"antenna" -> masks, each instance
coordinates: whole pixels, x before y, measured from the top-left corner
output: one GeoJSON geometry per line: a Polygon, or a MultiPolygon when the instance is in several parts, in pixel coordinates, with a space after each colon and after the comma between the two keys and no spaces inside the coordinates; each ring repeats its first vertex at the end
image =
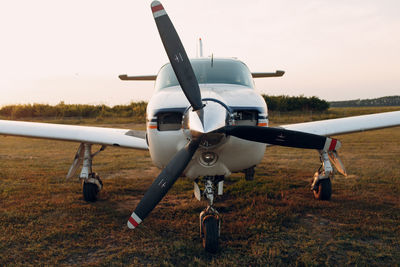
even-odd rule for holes
{"type": "Polygon", "coordinates": [[[199,38],[199,57],[203,57],[203,47],[202,40],[203,39],[199,38]]]}

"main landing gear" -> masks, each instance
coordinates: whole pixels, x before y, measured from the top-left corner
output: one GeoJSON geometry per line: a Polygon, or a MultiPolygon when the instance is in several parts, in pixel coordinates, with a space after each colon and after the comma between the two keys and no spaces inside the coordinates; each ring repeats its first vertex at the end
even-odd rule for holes
{"type": "Polygon", "coordinates": [[[85,179],[82,179],[82,188],[84,200],[88,202],[95,202],[97,199],[97,195],[102,188],[103,184],[100,178],[96,173],[92,172],[89,174],[89,178],[85,179]]]}
{"type": "Polygon", "coordinates": [[[203,196],[208,200],[208,204],[207,208],[200,213],[200,236],[203,242],[203,246],[206,251],[212,253],[216,253],[218,249],[218,245],[220,233],[221,221],[221,217],[217,210],[215,209],[214,204],[214,200],[216,193],[221,196],[223,193],[223,182],[224,176],[206,176],[201,180],[203,180],[205,189],[202,193],[199,187],[199,180],[196,180],[194,184],[194,191],[196,199],[201,200],[201,196],[203,196]]]}
{"type": "Polygon", "coordinates": [[[79,177],[82,181],[82,189],[84,200],[88,202],[96,202],[98,193],[102,188],[103,184],[100,178],[96,173],[92,171],[92,160],[94,156],[95,156],[107,147],[103,146],[96,152],[92,154],[91,151],[92,144],[82,143],[79,147],[77,152],[75,156],[73,164],[71,166],[67,175],[67,179],[73,177],[79,167],[79,166],[83,164],[81,172],[79,177]]]}
{"type": "Polygon", "coordinates": [[[331,200],[332,190],[331,180],[334,176],[333,168],[331,162],[339,173],[347,177],[347,173],[342,162],[341,161],[337,152],[333,151],[325,152],[327,151],[320,151],[320,157],[321,165],[317,172],[314,175],[313,181],[311,185],[311,189],[313,192],[315,199],[320,200],[331,200]]]}

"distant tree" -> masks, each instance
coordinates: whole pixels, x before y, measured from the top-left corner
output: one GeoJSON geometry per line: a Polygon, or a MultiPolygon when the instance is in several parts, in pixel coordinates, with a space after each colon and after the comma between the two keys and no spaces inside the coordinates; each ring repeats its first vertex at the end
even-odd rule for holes
{"type": "Polygon", "coordinates": [[[378,106],[400,106],[400,96],[387,96],[385,97],[378,98],[372,99],[362,99],[364,100],[359,99],[343,101],[334,101],[330,102],[331,106],[334,107],[357,107],[378,106]]]}
{"type": "Polygon", "coordinates": [[[262,95],[264,99],[267,104],[269,110],[276,111],[317,111],[322,112],[320,111],[325,111],[329,108],[329,104],[326,100],[322,100],[315,96],[311,97],[305,97],[304,95],[296,96],[292,96],[282,95],[278,96],[262,95]]]}

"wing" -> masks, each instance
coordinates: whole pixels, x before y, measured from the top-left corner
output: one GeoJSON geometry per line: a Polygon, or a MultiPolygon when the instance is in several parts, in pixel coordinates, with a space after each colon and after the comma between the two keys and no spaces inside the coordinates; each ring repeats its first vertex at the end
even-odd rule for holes
{"type": "Polygon", "coordinates": [[[148,81],[152,81],[156,80],[157,76],[158,75],[151,75],[135,76],[129,76],[125,74],[122,74],[118,76],[120,79],[125,81],[132,80],[137,80],[148,81]]]}
{"type": "Polygon", "coordinates": [[[148,148],[145,138],[145,132],[123,129],[96,127],[84,126],[66,125],[45,123],[14,121],[0,120],[0,134],[5,135],[22,136],[26,137],[50,139],[69,141],[84,143],[97,144],[104,145],[147,150],[148,148]]]}
{"type": "Polygon", "coordinates": [[[285,129],[299,131],[314,134],[326,136],[337,135],[379,129],[398,126],[400,125],[400,111],[396,111],[392,112],[389,112],[367,115],[358,116],[343,118],[309,122],[295,124],[283,125],[279,126],[285,129]]]}
{"type": "Polygon", "coordinates": [[[269,72],[253,72],[252,75],[253,78],[261,78],[276,77],[280,77],[284,75],[285,71],[279,70],[277,70],[277,71],[273,73],[269,72]]]}

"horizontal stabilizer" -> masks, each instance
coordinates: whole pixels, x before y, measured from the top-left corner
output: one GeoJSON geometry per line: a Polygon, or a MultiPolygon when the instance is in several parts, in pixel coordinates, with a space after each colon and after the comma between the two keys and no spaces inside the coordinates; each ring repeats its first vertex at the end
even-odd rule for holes
{"type": "Polygon", "coordinates": [[[277,71],[273,73],[269,72],[253,72],[252,75],[253,78],[258,78],[275,77],[280,77],[284,75],[285,71],[279,70],[277,70],[277,71]]]}
{"type": "Polygon", "coordinates": [[[129,76],[125,74],[119,75],[119,77],[122,80],[134,80],[151,81],[156,80],[157,76],[158,75],[151,75],[135,76],[129,76]]]}

